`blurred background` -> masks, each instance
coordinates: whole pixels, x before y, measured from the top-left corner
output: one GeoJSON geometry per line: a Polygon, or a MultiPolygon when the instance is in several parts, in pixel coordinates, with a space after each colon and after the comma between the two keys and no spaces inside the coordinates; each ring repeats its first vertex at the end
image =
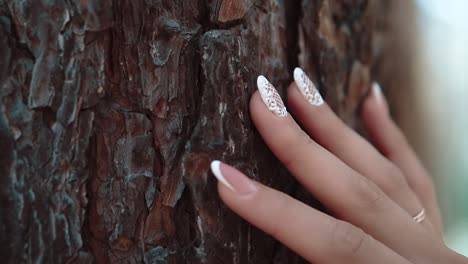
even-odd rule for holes
{"type": "Polygon", "coordinates": [[[400,0],[394,7],[392,14],[395,18],[393,28],[397,30],[399,35],[391,44],[399,56],[401,64],[390,72],[396,72],[406,80],[396,80],[387,75],[382,84],[391,86],[389,98],[396,107],[394,114],[414,147],[433,176],[437,187],[438,197],[444,220],[446,240],[450,247],[468,257],[468,101],[468,21],[466,13],[468,9],[468,0],[416,0],[410,1],[400,0]],[[407,87],[393,87],[401,84],[407,87]]]}

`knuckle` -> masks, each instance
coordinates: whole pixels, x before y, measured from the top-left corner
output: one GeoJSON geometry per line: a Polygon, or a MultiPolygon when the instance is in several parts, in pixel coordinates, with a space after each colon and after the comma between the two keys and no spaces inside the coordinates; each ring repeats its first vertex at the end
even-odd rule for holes
{"type": "Polygon", "coordinates": [[[395,146],[400,147],[404,147],[408,145],[407,143],[407,139],[404,133],[392,119],[389,119],[390,123],[391,121],[391,125],[390,129],[391,133],[388,134],[389,136],[388,140],[395,146]]]}
{"type": "Polygon", "coordinates": [[[421,181],[420,179],[420,184],[423,189],[428,193],[433,193],[435,189],[434,183],[430,177],[422,177],[421,181]]]}
{"type": "Polygon", "coordinates": [[[408,183],[402,171],[395,165],[389,162],[389,164],[385,165],[384,172],[384,174],[382,178],[382,182],[381,187],[384,192],[390,195],[396,194],[400,193],[400,192],[408,189],[409,187],[408,183]]]}
{"type": "MultiPolygon", "coordinates": [[[[272,197],[276,196],[274,203],[270,203],[273,201],[262,201],[266,203],[270,205],[264,207],[268,207],[268,211],[270,211],[266,214],[272,216],[272,219],[268,219],[271,220],[282,215],[289,211],[290,206],[293,199],[292,197],[284,193],[272,190],[269,191],[273,193],[271,195],[267,195],[267,197],[272,197]]],[[[275,221],[267,221],[267,225],[264,229],[265,233],[275,238],[279,237],[283,234],[284,224],[283,222],[275,221]]]]}
{"type": "Polygon", "coordinates": [[[331,248],[344,255],[350,257],[359,255],[362,250],[365,249],[365,245],[369,242],[370,236],[365,233],[362,229],[358,228],[347,222],[339,220],[333,220],[331,226],[331,248]]]}
{"type": "Polygon", "coordinates": [[[299,134],[296,138],[296,142],[294,145],[297,147],[301,147],[305,146],[312,145],[315,143],[308,134],[301,130],[299,134]]]}
{"type": "Polygon", "coordinates": [[[395,128],[396,126],[395,139],[397,143],[398,141],[401,145],[402,146],[408,147],[409,146],[408,141],[405,135],[401,129],[394,123],[395,128]]]}
{"type": "Polygon", "coordinates": [[[367,212],[371,212],[373,213],[385,211],[388,208],[387,197],[383,191],[374,183],[368,179],[364,177],[360,177],[354,189],[354,206],[359,210],[363,210],[367,212]]]}
{"type": "Polygon", "coordinates": [[[423,190],[422,191],[422,195],[423,194],[427,196],[422,198],[431,198],[435,196],[435,188],[434,183],[430,177],[421,177],[418,181],[419,189],[423,190]]]}
{"type": "Polygon", "coordinates": [[[310,145],[314,145],[315,143],[308,134],[301,130],[298,134],[298,135],[291,137],[291,139],[287,141],[283,148],[281,149],[294,152],[290,155],[286,155],[283,161],[282,161],[285,166],[285,167],[289,168],[295,166],[297,160],[297,155],[293,155],[295,154],[293,153],[298,153],[297,149],[303,148],[308,146],[310,145]]]}

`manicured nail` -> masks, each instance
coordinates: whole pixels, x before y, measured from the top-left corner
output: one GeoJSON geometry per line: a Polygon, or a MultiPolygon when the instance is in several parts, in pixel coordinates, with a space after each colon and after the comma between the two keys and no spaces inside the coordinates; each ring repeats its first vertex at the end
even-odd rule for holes
{"type": "Polygon", "coordinates": [[[294,79],[297,86],[307,101],[311,104],[315,106],[319,106],[323,104],[324,102],[320,94],[315,86],[302,69],[297,67],[294,71],[294,79]]]}
{"type": "Polygon", "coordinates": [[[380,85],[376,82],[375,81],[372,85],[371,95],[381,108],[383,108],[386,113],[388,114],[388,106],[385,97],[383,93],[380,85]]]}
{"type": "Polygon", "coordinates": [[[214,175],[220,182],[231,190],[237,193],[242,195],[249,194],[258,190],[253,181],[248,178],[243,174],[234,168],[223,163],[217,160],[213,160],[211,164],[211,169],[214,175]]]}
{"type": "Polygon", "coordinates": [[[378,100],[382,100],[383,98],[382,90],[380,85],[376,82],[375,81],[372,85],[372,95],[378,100]]]}
{"type": "Polygon", "coordinates": [[[262,99],[268,108],[270,110],[278,116],[281,117],[286,117],[287,115],[287,111],[281,98],[277,91],[273,86],[264,76],[260,75],[257,80],[257,85],[262,99]]]}

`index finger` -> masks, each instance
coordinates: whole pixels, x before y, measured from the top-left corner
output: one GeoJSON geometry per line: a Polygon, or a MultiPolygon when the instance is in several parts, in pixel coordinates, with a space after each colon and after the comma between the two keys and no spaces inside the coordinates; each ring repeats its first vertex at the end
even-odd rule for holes
{"type": "Polygon", "coordinates": [[[285,194],[253,181],[234,168],[215,160],[212,164],[213,172],[219,181],[218,190],[222,199],[232,210],[251,223],[275,238],[309,261],[315,263],[409,263],[402,257],[358,228],[348,223],[335,219],[300,202],[285,194]]]}

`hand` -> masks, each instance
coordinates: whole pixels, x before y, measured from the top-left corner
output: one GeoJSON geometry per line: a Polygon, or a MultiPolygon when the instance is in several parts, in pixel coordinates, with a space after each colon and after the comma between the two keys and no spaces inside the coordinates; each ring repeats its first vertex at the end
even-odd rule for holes
{"type": "Polygon", "coordinates": [[[261,75],[258,80],[259,91],[253,95],[250,106],[252,119],[269,148],[307,190],[329,209],[332,216],[314,209],[289,196],[250,179],[234,168],[218,161],[212,163],[212,171],[218,179],[218,191],[225,204],[242,217],[278,240],[311,262],[318,263],[467,263],[468,259],[446,248],[442,238],[442,226],[432,181],[396,125],[388,114],[387,104],[378,86],[374,85],[362,108],[362,118],[376,148],[342,122],[324,102],[312,83],[301,69],[296,69],[294,73],[295,82],[288,89],[289,107],[295,118],[287,112],[280,97],[272,85],[261,75]],[[304,130],[294,120],[299,120],[304,130]]]}

